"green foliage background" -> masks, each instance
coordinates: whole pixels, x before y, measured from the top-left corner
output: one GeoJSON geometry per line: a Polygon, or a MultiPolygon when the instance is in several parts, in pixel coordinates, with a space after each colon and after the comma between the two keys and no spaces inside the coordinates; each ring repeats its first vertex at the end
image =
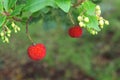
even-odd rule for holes
{"type": "MultiPolygon", "coordinates": [[[[40,14],[39,13],[39,12],[33,14],[34,18],[33,18],[29,27],[29,30],[32,37],[36,43],[43,43],[46,45],[47,49],[47,55],[44,60],[37,62],[32,61],[28,58],[27,53],[27,48],[30,44],[30,43],[25,33],[25,25],[23,24],[18,23],[21,28],[21,33],[20,31],[17,35],[13,33],[9,44],[4,44],[0,41],[0,80],[7,80],[5,79],[14,80],[85,80],[78,77],[81,75],[86,75],[85,79],[88,76],[94,78],[96,80],[120,80],[120,50],[120,14],[119,8],[120,2],[120,0],[103,0],[100,4],[102,8],[102,15],[107,19],[110,21],[110,25],[104,28],[98,35],[94,36],[90,35],[85,29],[82,37],[78,39],[74,39],[70,38],[67,34],[67,30],[72,24],[69,19],[64,12],[61,11],[57,9],[52,9],[54,10],[49,11],[49,7],[42,10],[40,11],[44,12],[40,14]],[[57,71],[62,71],[62,73],[58,72],[59,74],[60,75],[56,75],[56,70],[57,71]],[[57,76],[53,78],[52,79],[51,75],[55,75],[57,76]],[[78,71],[80,71],[80,75],[78,71]],[[76,75],[78,75],[77,77],[76,79],[76,75]],[[45,15],[43,14],[48,13],[45,15]]],[[[78,16],[74,10],[73,15],[75,19],[78,16]]],[[[28,13],[25,14],[28,15],[28,13]]]]}

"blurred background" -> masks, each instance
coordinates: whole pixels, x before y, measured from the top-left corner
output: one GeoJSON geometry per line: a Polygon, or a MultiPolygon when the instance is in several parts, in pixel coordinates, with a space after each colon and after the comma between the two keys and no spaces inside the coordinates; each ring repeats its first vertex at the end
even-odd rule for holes
{"type": "MultiPolygon", "coordinates": [[[[120,0],[103,0],[100,4],[102,8],[102,16],[110,21],[110,25],[105,27],[104,28],[99,34],[94,36],[90,34],[85,30],[84,31],[83,36],[77,39],[70,38],[67,33],[68,28],[72,26],[72,24],[69,19],[67,15],[63,12],[57,9],[50,10],[50,8],[44,8],[46,9],[39,11],[43,13],[38,14],[40,13],[39,12],[32,15],[34,16],[29,27],[29,30],[31,35],[33,39],[36,43],[44,43],[47,49],[47,53],[46,58],[40,61],[33,61],[28,58],[27,51],[28,46],[31,45],[25,33],[25,25],[23,24],[17,23],[21,26],[21,30],[18,34],[13,33],[9,44],[3,44],[1,40],[0,43],[0,80],[120,80],[120,7],[120,0]],[[43,14],[46,13],[46,15],[43,14]]],[[[75,20],[79,14],[73,10],[73,15],[75,20]]]]}

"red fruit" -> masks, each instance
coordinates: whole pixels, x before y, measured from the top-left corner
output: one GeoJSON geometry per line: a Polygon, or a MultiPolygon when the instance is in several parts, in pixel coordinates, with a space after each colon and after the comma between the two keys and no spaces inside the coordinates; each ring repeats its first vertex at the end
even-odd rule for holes
{"type": "Polygon", "coordinates": [[[70,28],[69,28],[68,32],[71,37],[75,38],[79,38],[82,34],[82,28],[79,27],[81,26],[74,26],[70,28]]]}
{"type": "Polygon", "coordinates": [[[27,52],[28,50],[28,56],[33,60],[37,60],[35,61],[43,59],[45,57],[46,53],[46,46],[45,48],[44,44],[39,43],[34,45],[29,46],[27,52]]]}

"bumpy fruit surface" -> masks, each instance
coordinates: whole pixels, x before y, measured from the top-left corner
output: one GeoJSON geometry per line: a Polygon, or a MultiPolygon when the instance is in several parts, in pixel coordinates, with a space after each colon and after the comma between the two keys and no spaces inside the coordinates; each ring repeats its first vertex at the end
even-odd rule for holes
{"type": "Polygon", "coordinates": [[[74,26],[70,28],[69,27],[68,34],[69,32],[69,36],[71,36],[73,38],[79,38],[82,34],[82,28],[79,26],[74,26]]]}
{"type": "Polygon", "coordinates": [[[41,60],[45,57],[46,53],[46,46],[45,48],[44,44],[39,43],[34,45],[29,46],[27,52],[28,50],[28,55],[31,59],[36,61],[41,60]]]}

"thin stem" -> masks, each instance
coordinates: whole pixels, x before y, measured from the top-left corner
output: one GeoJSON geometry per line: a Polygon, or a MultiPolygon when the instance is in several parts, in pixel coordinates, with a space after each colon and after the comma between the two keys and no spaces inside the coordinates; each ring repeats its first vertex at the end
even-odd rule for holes
{"type": "Polygon", "coordinates": [[[12,17],[12,19],[18,22],[22,22],[22,19],[20,19],[16,17],[12,17]]]}
{"type": "Polygon", "coordinates": [[[70,12],[68,12],[68,15],[73,25],[75,25],[74,19],[73,18],[70,12]]]}
{"type": "Polygon", "coordinates": [[[75,5],[74,3],[72,7],[76,7],[80,5],[81,3],[85,1],[86,0],[77,0],[77,3],[75,5]]]}
{"type": "Polygon", "coordinates": [[[28,25],[31,18],[30,16],[29,18],[26,22],[26,32],[27,36],[34,46],[34,42],[31,37],[28,29],[28,25]]]}

